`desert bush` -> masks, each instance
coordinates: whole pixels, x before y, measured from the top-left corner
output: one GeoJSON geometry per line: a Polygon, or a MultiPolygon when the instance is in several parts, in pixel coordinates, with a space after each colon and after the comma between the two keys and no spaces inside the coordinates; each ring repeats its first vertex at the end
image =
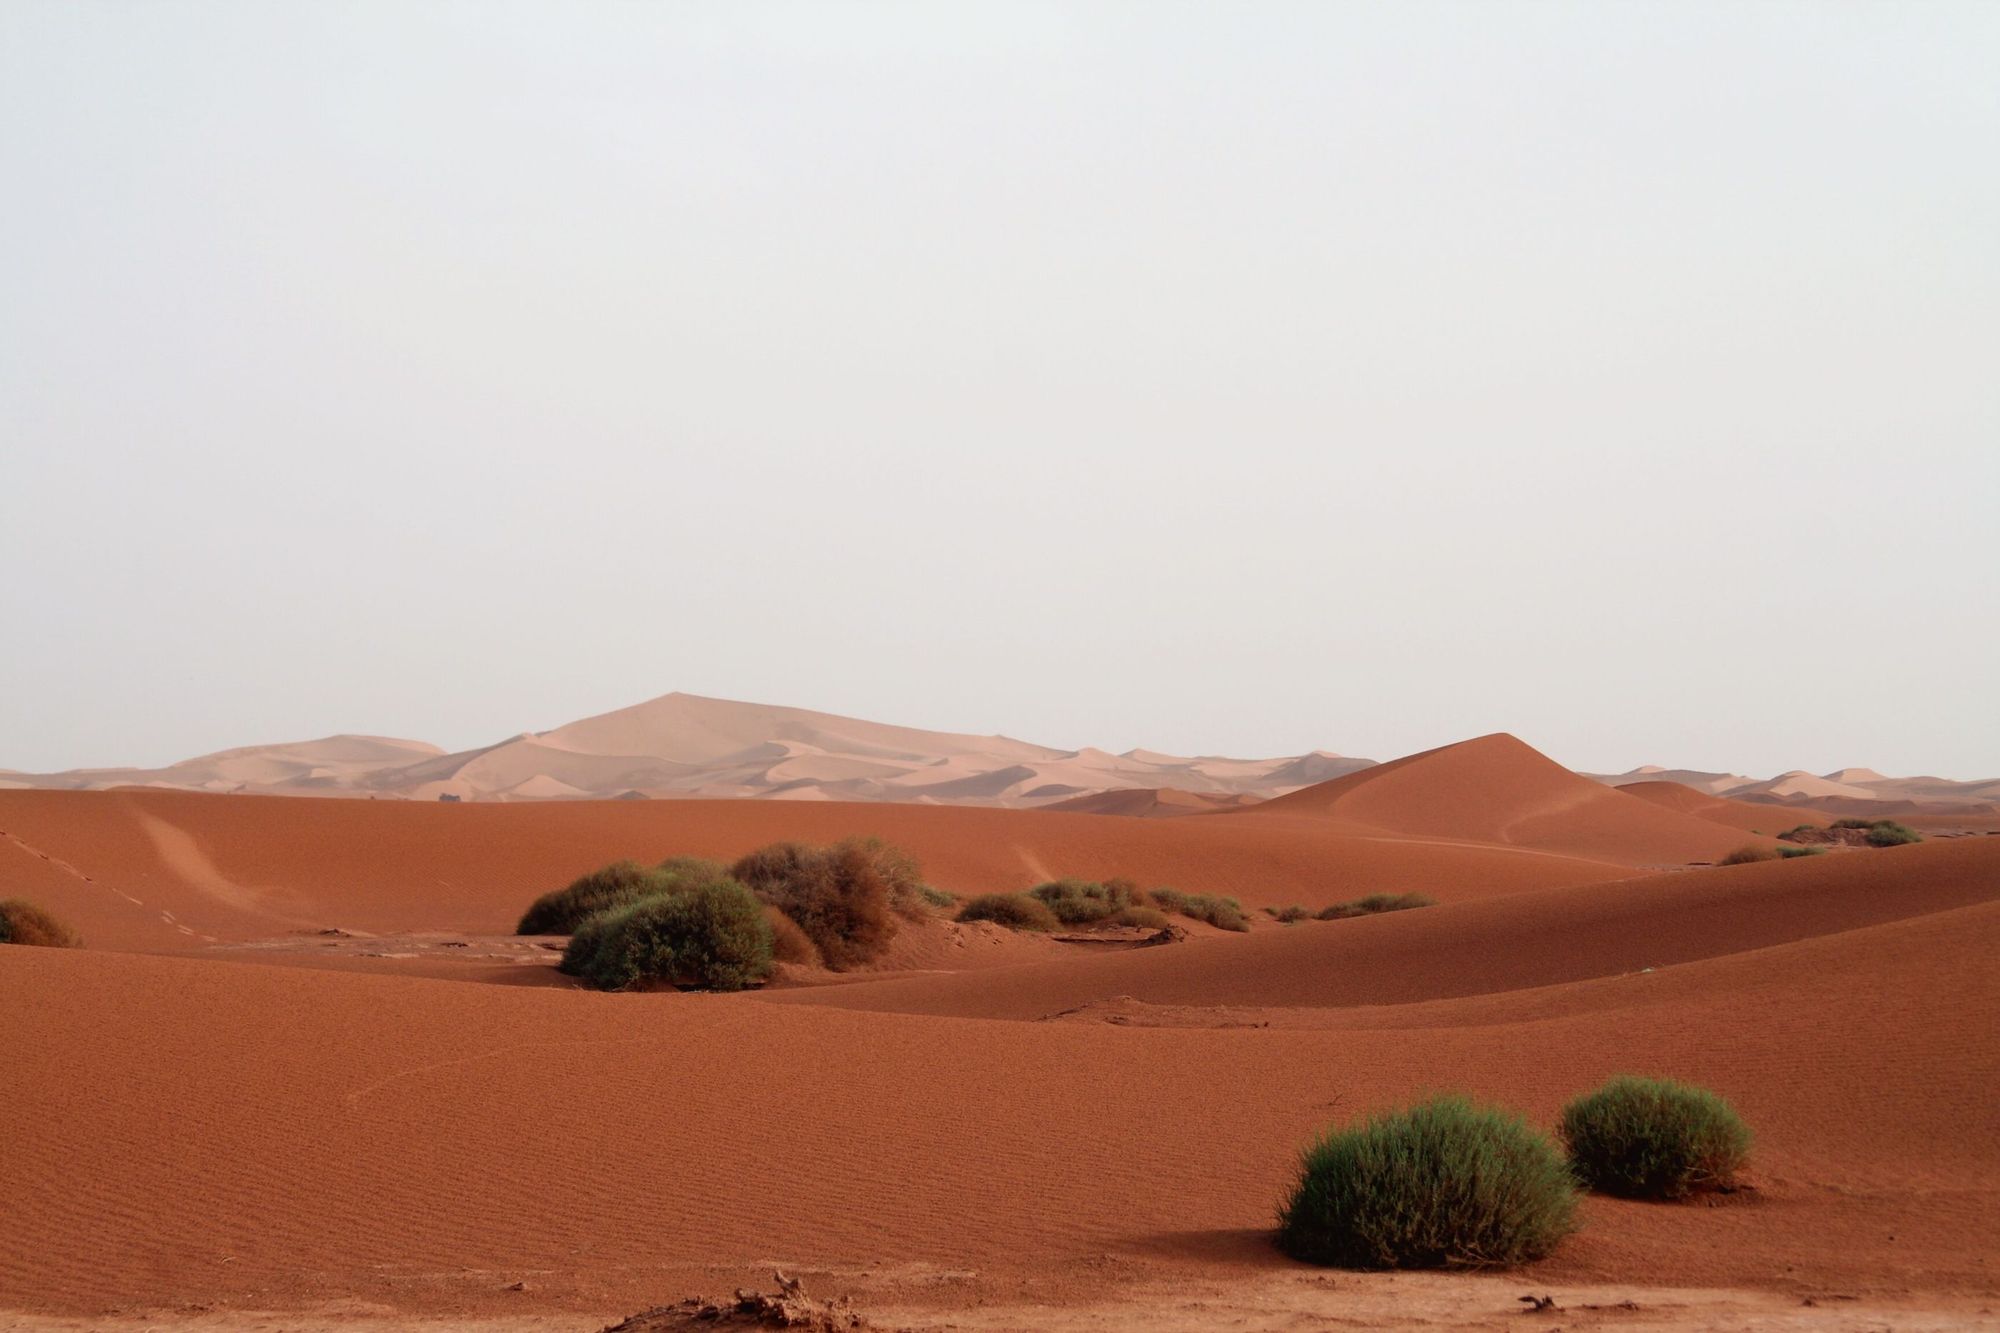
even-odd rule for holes
{"type": "Polygon", "coordinates": [[[1123,909],[1114,917],[1110,919],[1110,923],[1117,926],[1145,928],[1154,930],[1165,928],[1169,923],[1168,917],[1156,908],[1148,906],[1136,906],[1123,909]]]}
{"type": "Polygon", "coordinates": [[[566,887],[538,897],[517,924],[517,935],[572,934],[586,918],[608,909],[627,905],[672,889],[675,877],[663,869],[644,866],[631,860],[622,860],[585,874],[566,887]]]}
{"type": "Polygon", "coordinates": [[[924,883],[918,891],[922,902],[930,908],[942,911],[946,911],[956,906],[958,901],[957,896],[948,891],[924,883]]]}
{"type": "Polygon", "coordinates": [[[80,948],[84,942],[75,931],[36,905],[20,899],[0,900],[0,944],[47,947],[80,948]]]}
{"type": "Polygon", "coordinates": [[[809,966],[820,966],[823,962],[819,950],[799,926],[775,907],[764,905],[763,910],[772,932],[773,958],[779,962],[809,966]]]}
{"type": "Polygon", "coordinates": [[[1862,818],[1847,817],[1836,820],[1829,826],[1833,829],[1865,830],[1871,827],[1874,821],[1862,818]]]}
{"type": "Polygon", "coordinates": [[[1791,859],[1821,855],[1825,854],[1825,848],[1816,846],[1790,846],[1777,849],[1780,859],[1791,859]]]}
{"type": "Polygon", "coordinates": [[[660,862],[657,869],[671,875],[684,885],[690,887],[696,883],[713,882],[729,877],[728,867],[719,861],[692,855],[676,855],[660,862]]]}
{"type": "Polygon", "coordinates": [[[1214,895],[1187,894],[1171,888],[1155,888],[1149,895],[1156,906],[1223,929],[1240,932],[1249,931],[1250,923],[1238,900],[1214,895]]]}
{"type": "Polygon", "coordinates": [[[1332,1130],[1305,1150],[1298,1180],[1280,1215],[1279,1244],[1289,1255],[1309,1262],[1364,1269],[1507,1265],[1543,1257],[1572,1230],[1578,1187],[1555,1145],[1512,1113],[1453,1095],[1376,1116],[1356,1127],[1332,1130]]]}
{"type": "Polygon", "coordinates": [[[561,966],[601,989],[613,990],[648,983],[719,990],[739,990],[762,981],[769,974],[773,957],[773,932],[762,905],[741,884],[725,879],[649,898],[593,916],[579,926],[561,966]],[[578,942],[589,938],[588,952],[578,949],[578,942]]]}
{"type": "Polygon", "coordinates": [[[1707,1090],[1671,1080],[1620,1076],[1566,1106],[1558,1126],[1578,1178],[1595,1189],[1628,1197],[1678,1199],[1706,1189],[1728,1185],[1746,1160],[1752,1139],[1750,1130],[1724,1099],[1707,1090]]]}
{"type": "Polygon", "coordinates": [[[1815,833],[1823,831],[1822,826],[1806,823],[1802,823],[1778,835],[1781,839],[1804,833],[1815,833]]]}
{"type": "Polygon", "coordinates": [[[1778,859],[1778,851],[1754,845],[1746,845],[1724,856],[1717,864],[1726,866],[1763,862],[1778,859]]]}
{"type": "Polygon", "coordinates": [[[1315,913],[1302,905],[1295,904],[1282,908],[1269,908],[1265,909],[1274,919],[1283,924],[1291,924],[1304,920],[1313,919],[1315,913]]]}
{"type": "Polygon", "coordinates": [[[1922,836],[1914,830],[1896,821],[1890,820],[1881,820],[1870,824],[1864,840],[1872,847],[1886,847],[1910,844],[1922,841],[1922,836]]]}
{"type": "Polygon", "coordinates": [[[1066,878],[1036,886],[1030,894],[1044,903],[1061,923],[1071,925],[1092,924],[1106,920],[1129,908],[1150,906],[1150,900],[1143,890],[1129,880],[1114,879],[1102,883],[1071,878],[1066,878]]]}
{"type": "Polygon", "coordinates": [[[1375,893],[1347,902],[1334,904],[1320,910],[1316,915],[1318,920],[1336,920],[1426,907],[1436,905],[1434,899],[1419,893],[1392,894],[1375,893]]]}
{"type": "Polygon", "coordinates": [[[1061,923],[1044,901],[1026,894],[986,894],[971,899],[958,913],[957,920],[961,922],[990,921],[1014,930],[1046,932],[1057,930],[1061,923]]]}
{"type": "Polygon", "coordinates": [[[791,842],[774,844],[745,855],[732,867],[731,874],[761,900],[788,915],[816,945],[829,969],[844,970],[866,963],[878,955],[897,931],[896,902],[904,901],[923,914],[922,884],[913,859],[878,840],[856,838],[826,848],[791,842]]]}

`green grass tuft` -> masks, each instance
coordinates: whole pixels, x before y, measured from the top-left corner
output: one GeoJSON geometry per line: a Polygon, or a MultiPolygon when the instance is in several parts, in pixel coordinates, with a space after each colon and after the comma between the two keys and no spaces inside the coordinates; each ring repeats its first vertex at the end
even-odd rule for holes
{"type": "Polygon", "coordinates": [[[1361,1269],[1510,1265],[1544,1257],[1572,1230],[1579,1189],[1554,1144],[1512,1113],[1453,1095],[1375,1116],[1357,1127],[1332,1130],[1305,1150],[1294,1191],[1281,1210],[1278,1243],[1285,1252],[1307,1262],[1361,1269]]]}
{"type": "Polygon", "coordinates": [[[1566,1106],[1558,1126],[1578,1178],[1596,1190],[1632,1198],[1676,1199],[1731,1184],[1747,1158],[1753,1134],[1726,1101],[1705,1089],[1665,1079],[1620,1076],[1566,1106]]]}
{"type": "Polygon", "coordinates": [[[773,962],[773,931],[762,904],[741,884],[725,879],[645,899],[592,916],[579,925],[562,960],[561,969],[607,991],[647,984],[729,991],[753,986],[767,978],[773,962]]]}
{"type": "Polygon", "coordinates": [[[1250,922],[1238,900],[1222,896],[1191,894],[1164,887],[1151,890],[1149,896],[1157,907],[1230,931],[1243,932],[1250,930],[1250,922]]]}

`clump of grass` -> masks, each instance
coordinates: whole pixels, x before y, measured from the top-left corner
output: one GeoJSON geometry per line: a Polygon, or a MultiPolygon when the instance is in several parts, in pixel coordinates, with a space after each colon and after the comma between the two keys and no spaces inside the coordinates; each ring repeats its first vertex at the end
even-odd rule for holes
{"type": "Polygon", "coordinates": [[[1779,853],[1774,850],[1754,845],[1746,845],[1726,855],[1716,864],[1726,866],[1764,862],[1778,859],[1779,853]]]}
{"type": "Polygon", "coordinates": [[[1777,849],[1780,859],[1791,859],[1821,855],[1825,854],[1826,848],[1815,846],[1790,846],[1777,849]]]}
{"type": "Polygon", "coordinates": [[[1849,817],[1836,820],[1830,827],[1834,829],[1863,830],[1870,828],[1873,822],[1867,819],[1849,817]]]}
{"type": "Polygon", "coordinates": [[[1436,905],[1435,900],[1420,893],[1391,894],[1375,893],[1347,902],[1334,904],[1320,910],[1316,915],[1318,920],[1334,920],[1421,908],[1436,905]]]}
{"type": "Polygon", "coordinates": [[[1788,838],[1799,834],[1823,832],[1822,826],[1806,823],[1802,823],[1778,835],[1779,838],[1788,838]]]}
{"type": "Polygon", "coordinates": [[[1151,899],[1136,883],[1122,878],[1101,882],[1064,878],[1037,886],[1029,891],[1031,895],[1045,904],[1060,922],[1066,925],[1087,925],[1106,921],[1128,908],[1151,906],[1151,899]]]}
{"type": "Polygon", "coordinates": [[[517,935],[572,934],[586,918],[608,909],[627,905],[668,892],[685,880],[688,871],[645,866],[633,860],[620,860],[583,875],[564,888],[538,897],[518,922],[517,935]]]}
{"type": "Polygon", "coordinates": [[[1059,929],[1061,923],[1044,901],[1026,894],[996,894],[975,896],[961,908],[956,919],[961,922],[989,921],[1016,931],[1049,932],[1059,929]]]}
{"type": "Polygon", "coordinates": [[[1870,825],[1864,839],[1870,846],[1879,848],[1910,844],[1922,841],[1922,836],[1907,826],[1892,820],[1879,820],[1870,825]]]}
{"type": "Polygon", "coordinates": [[[873,838],[850,839],[826,848],[786,841],[747,854],[732,866],[730,874],[763,902],[779,909],[799,926],[818,949],[829,969],[845,970],[876,958],[897,931],[897,914],[928,914],[922,895],[923,884],[914,859],[873,838]]]}
{"type": "Polygon", "coordinates": [[[1608,1193],[1638,1198],[1677,1199],[1731,1184],[1747,1158],[1753,1134],[1726,1101],[1708,1090],[1670,1080],[1621,1076],[1566,1106],[1559,1127],[1578,1178],[1593,1188],[1608,1193]]]}
{"type": "Polygon", "coordinates": [[[1162,887],[1151,890],[1149,895],[1156,907],[1230,931],[1244,932],[1250,929],[1249,919],[1237,899],[1215,895],[1188,894],[1171,888],[1162,887]]]}
{"type": "Polygon", "coordinates": [[[957,905],[958,897],[948,891],[924,883],[919,889],[919,897],[926,906],[941,911],[948,911],[957,905]]]}
{"type": "Polygon", "coordinates": [[[773,929],[760,902],[741,884],[725,879],[647,898],[594,915],[579,925],[561,962],[561,969],[601,989],[614,990],[649,984],[736,991],[761,982],[770,973],[773,957],[773,929]]]}
{"type": "Polygon", "coordinates": [[[1114,917],[1110,919],[1110,924],[1117,926],[1153,929],[1164,929],[1169,923],[1167,915],[1156,908],[1148,906],[1135,906],[1123,909],[1114,917]]]}
{"type": "Polygon", "coordinates": [[[1294,904],[1283,908],[1265,907],[1264,911],[1282,924],[1293,924],[1303,920],[1312,919],[1313,915],[1312,911],[1302,905],[1294,904]]]}
{"type": "Polygon", "coordinates": [[[1307,1262],[1362,1269],[1508,1265],[1543,1257],[1573,1230],[1578,1188],[1555,1145],[1512,1113],[1453,1095],[1376,1116],[1356,1127],[1331,1130],[1305,1150],[1297,1183],[1281,1211],[1278,1240],[1284,1252],[1307,1262]]]}
{"type": "Polygon", "coordinates": [[[21,899],[0,900],[0,944],[66,948],[82,948],[83,940],[74,930],[38,906],[21,899]]]}

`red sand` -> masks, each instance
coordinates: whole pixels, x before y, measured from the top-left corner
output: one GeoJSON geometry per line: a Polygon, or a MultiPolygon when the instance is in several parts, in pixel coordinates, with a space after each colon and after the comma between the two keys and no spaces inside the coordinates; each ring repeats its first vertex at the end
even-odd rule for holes
{"type": "MultiPolygon", "coordinates": [[[[1565,1098],[1616,1071],[1696,1078],[1733,1098],[1760,1133],[1750,1191],[1705,1208],[1588,1202],[1583,1232],[1520,1278],[1524,1288],[1584,1282],[1983,1297],[2000,1251],[2000,1039],[2000,839],[1965,839],[1794,861],[1639,876],[1632,868],[1730,850],[1745,833],[1588,783],[1600,800],[1548,776],[1518,741],[1489,738],[1357,775],[1246,812],[1161,820],[927,807],[717,802],[451,806],[142,793],[0,792],[0,875],[81,927],[94,947],[80,952],[0,948],[0,1139],[9,1145],[0,1212],[0,1310],[85,1314],[110,1308],[303,1310],[341,1299],[393,1312],[612,1314],[798,1267],[892,1304],[944,1309],[1101,1299],[1134,1280],[1252,1284],[1299,1271],[1267,1244],[1269,1222],[1301,1141],[1326,1123],[1443,1086],[1507,1101],[1546,1125],[1565,1098]],[[936,882],[961,891],[1021,886],[1052,873],[1110,874],[1314,906],[1379,888],[1431,891],[1443,906],[1379,918],[1209,934],[1169,948],[1057,957],[1040,941],[994,966],[735,996],[625,995],[478,983],[494,970],[466,965],[460,981],[263,966],[204,944],[317,929],[504,932],[532,894],[612,856],[735,852],[781,836],[820,838],[877,832],[915,850],[936,882]]],[[[936,937],[911,938],[903,967],[955,967],[936,937]]]]}

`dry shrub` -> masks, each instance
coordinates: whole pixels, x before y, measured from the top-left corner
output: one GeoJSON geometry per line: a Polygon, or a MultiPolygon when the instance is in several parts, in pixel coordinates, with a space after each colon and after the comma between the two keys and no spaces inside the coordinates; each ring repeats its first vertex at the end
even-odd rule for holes
{"type": "Polygon", "coordinates": [[[745,855],[732,867],[731,876],[749,888],[761,901],[788,915],[817,947],[826,965],[835,971],[861,966],[879,955],[896,933],[897,902],[909,903],[918,914],[925,910],[920,876],[911,857],[875,839],[849,839],[828,848],[792,842],[774,844],[745,855]]]}
{"type": "Polygon", "coordinates": [[[0,943],[42,947],[81,948],[83,943],[80,936],[66,925],[36,905],[19,899],[0,900],[0,943]]]}
{"type": "Polygon", "coordinates": [[[1016,931],[1049,932],[1058,929],[1061,923],[1045,902],[1025,894],[987,894],[974,897],[959,912],[957,920],[961,922],[989,921],[1016,931]]]}
{"type": "Polygon", "coordinates": [[[797,923],[777,908],[765,904],[763,911],[772,931],[774,959],[779,962],[807,966],[822,966],[823,960],[818,949],[797,923]]]}
{"type": "Polygon", "coordinates": [[[1315,916],[1320,920],[1335,920],[1415,909],[1435,905],[1435,900],[1418,893],[1393,894],[1375,893],[1347,902],[1335,904],[1320,910],[1315,916]]]}
{"type": "Polygon", "coordinates": [[[1732,852],[1720,860],[1719,865],[1729,866],[1777,860],[1779,855],[1777,851],[1754,845],[1747,845],[1732,852]]]}

